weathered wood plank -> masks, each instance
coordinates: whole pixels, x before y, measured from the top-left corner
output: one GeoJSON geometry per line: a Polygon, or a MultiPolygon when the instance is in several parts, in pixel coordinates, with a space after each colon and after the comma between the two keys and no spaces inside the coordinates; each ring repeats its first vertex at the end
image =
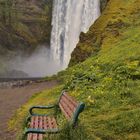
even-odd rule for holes
{"type": "Polygon", "coordinates": [[[78,104],[76,100],[67,94],[65,93],[62,95],[65,96],[71,103],[75,105],[75,107],[77,107],[77,103],[78,104]]]}
{"type": "Polygon", "coordinates": [[[51,118],[49,116],[48,119],[49,129],[50,129],[54,128],[52,126],[51,118]]]}
{"type": "Polygon", "coordinates": [[[30,132],[27,136],[27,140],[32,140],[32,138],[33,134],[31,133],[30,132]]]}
{"type": "Polygon", "coordinates": [[[47,125],[47,117],[46,116],[42,117],[44,118],[44,129],[46,130],[48,128],[47,125]]]}
{"type": "Polygon", "coordinates": [[[71,110],[66,102],[67,101],[61,100],[60,102],[63,107],[65,112],[66,112],[66,115],[67,113],[70,118],[71,118],[73,114],[73,111],[71,110]]]}
{"type": "MultiPolygon", "coordinates": [[[[36,116],[35,119],[35,124],[34,128],[38,128],[38,116],[36,116]]],[[[38,140],[38,134],[35,134],[34,132],[33,136],[33,140],[38,140]]]]}
{"type": "Polygon", "coordinates": [[[33,117],[35,116],[31,117],[30,128],[34,128],[35,122],[35,117],[33,117]]]}
{"type": "Polygon", "coordinates": [[[74,104],[69,101],[64,95],[62,99],[69,109],[72,113],[74,112],[76,108],[74,104]]]}
{"type": "MultiPolygon", "coordinates": [[[[35,121],[35,117],[33,117],[35,116],[31,117],[30,128],[34,128],[35,121]]],[[[31,133],[30,132],[27,136],[27,140],[33,140],[33,134],[31,133]]]]}
{"type": "Polygon", "coordinates": [[[70,120],[70,117],[66,112],[62,104],[60,102],[59,105],[61,109],[61,110],[64,114],[67,119],[70,120]]]}
{"type": "MultiPolygon", "coordinates": [[[[41,115],[39,118],[39,126],[38,124],[39,128],[43,129],[43,117],[41,115]]],[[[43,134],[38,134],[38,140],[43,140],[43,134]]]]}
{"type": "Polygon", "coordinates": [[[52,118],[53,124],[53,128],[57,128],[57,123],[55,118],[54,117],[52,118]]]}
{"type": "Polygon", "coordinates": [[[43,140],[43,134],[38,134],[38,140],[43,140]]]}

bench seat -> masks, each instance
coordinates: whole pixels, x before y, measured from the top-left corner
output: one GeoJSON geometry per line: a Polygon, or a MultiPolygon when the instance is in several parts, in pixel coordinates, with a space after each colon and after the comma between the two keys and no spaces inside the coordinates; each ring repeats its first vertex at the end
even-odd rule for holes
{"type": "MultiPolygon", "coordinates": [[[[53,133],[53,130],[57,130],[58,126],[57,125],[56,119],[52,116],[32,116],[31,119],[31,121],[29,125],[30,129],[30,131],[36,131],[38,129],[42,130],[41,129],[48,131],[46,130],[51,130],[53,133]]],[[[29,133],[28,132],[27,139],[28,140],[43,140],[43,134],[29,133]]]]}

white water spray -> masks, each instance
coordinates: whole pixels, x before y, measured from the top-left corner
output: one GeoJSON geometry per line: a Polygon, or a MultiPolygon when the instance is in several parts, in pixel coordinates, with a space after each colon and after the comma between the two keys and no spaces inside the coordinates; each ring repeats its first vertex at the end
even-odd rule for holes
{"type": "Polygon", "coordinates": [[[79,36],[81,32],[85,32],[86,33],[89,29],[89,28],[100,15],[100,0],[54,0],[53,9],[52,25],[51,42],[51,54],[56,61],[57,59],[59,63],[61,63],[63,68],[66,68],[69,62],[70,58],[70,56],[72,52],[79,40],[79,36]]]}

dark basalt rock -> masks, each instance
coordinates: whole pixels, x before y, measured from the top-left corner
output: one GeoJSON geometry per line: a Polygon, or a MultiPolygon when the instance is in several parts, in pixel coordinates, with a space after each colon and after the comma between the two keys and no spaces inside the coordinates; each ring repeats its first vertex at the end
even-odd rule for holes
{"type": "Polygon", "coordinates": [[[107,5],[107,3],[110,1],[108,0],[100,0],[101,4],[100,7],[102,13],[103,11],[107,5]]]}

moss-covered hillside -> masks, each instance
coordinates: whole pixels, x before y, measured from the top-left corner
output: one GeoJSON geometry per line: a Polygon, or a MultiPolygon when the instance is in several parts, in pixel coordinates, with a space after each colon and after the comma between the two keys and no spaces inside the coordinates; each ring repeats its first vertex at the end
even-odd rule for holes
{"type": "MultiPolygon", "coordinates": [[[[84,34],[82,33],[80,37],[80,40],[76,48],[73,52],[72,54],[72,58],[70,62],[70,66],[82,61],[83,61],[87,58],[92,55],[96,55],[100,48],[105,48],[103,47],[109,46],[110,48],[110,43],[111,45],[112,41],[119,41],[121,36],[122,30],[127,29],[130,27],[136,26],[137,23],[138,25],[139,19],[139,14],[138,9],[139,11],[139,7],[137,4],[140,2],[135,0],[131,1],[131,0],[121,2],[117,0],[118,1],[112,0],[114,1],[109,1],[107,6],[105,10],[102,14],[101,16],[90,29],[88,33],[84,34]]],[[[104,3],[106,1],[102,0],[103,5],[104,3]]]]}
{"type": "Polygon", "coordinates": [[[18,128],[18,135],[23,131],[20,124],[22,123],[27,113],[28,108],[32,105],[38,104],[42,104],[46,105],[47,101],[52,103],[56,100],[60,93],[62,89],[66,89],[69,93],[80,101],[82,101],[86,103],[85,111],[81,114],[80,119],[80,123],[83,125],[84,129],[80,135],[75,137],[75,131],[72,135],[65,133],[54,138],[53,139],[61,140],[65,139],[70,140],[114,140],[139,140],[140,138],[140,66],[140,15],[139,10],[140,0],[110,0],[105,10],[95,24],[91,27],[89,32],[86,34],[81,36],[81,39],[77,47],[72,56],[72,64],[79,62],[83,58],[85,54],[84,52],[91,52],[89,57],[85,56],[85,61],[67,69],[56,76],[54,78],[60,81],[61,85],[58,87],[49,91],[44,91],[40,93],[34,97],[25,105],[19,110],[15,116],[10,122],[10,127],[18,128]]]}
{"type": "Polygon", "coordinates": [[[39,0],[0,0],[0,56],[2,57],[6,55],[8,56],[11,55],[19,50],[19,51],[27,53],[32,52],[37,45],[43,42],[49,42],[51,27],[51,13],[52,1],[50,0],[45,0],[47,1],[42,0],[38,1],[39,0]]]}

